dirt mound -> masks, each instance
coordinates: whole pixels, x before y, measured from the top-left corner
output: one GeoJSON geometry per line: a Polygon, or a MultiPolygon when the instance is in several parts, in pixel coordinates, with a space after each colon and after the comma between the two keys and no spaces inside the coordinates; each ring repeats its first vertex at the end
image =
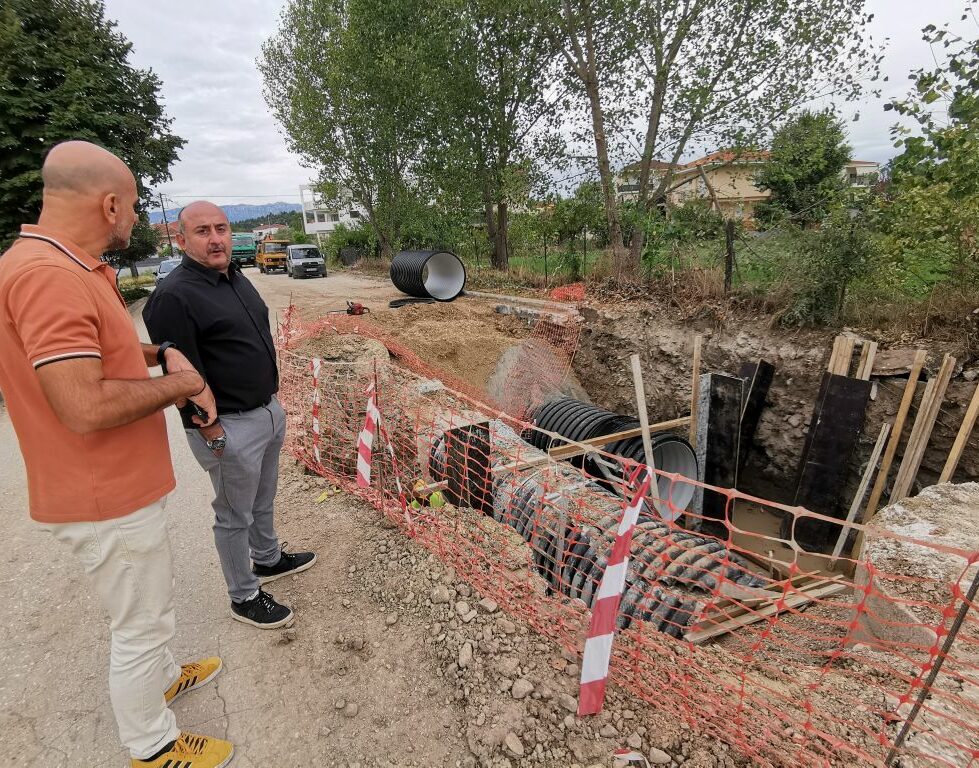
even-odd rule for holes
{"type": "Polygon", "coordinates": [[[428,364],[447,371],[484,391],[504,351],[529,334],[529,329],[526,322],[496,314],[491,303],[462,298],[452,302],[409,305],[399,309],[373,312],[370,317],[371,321],[389,331],[396,339],[412,349],[428,364]]]}

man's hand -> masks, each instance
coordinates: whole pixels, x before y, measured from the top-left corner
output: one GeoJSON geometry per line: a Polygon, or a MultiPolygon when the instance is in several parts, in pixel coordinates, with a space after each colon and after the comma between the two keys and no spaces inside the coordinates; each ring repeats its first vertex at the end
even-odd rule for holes
{"type": "MultiPolygon", "coordinates": [[[[203,392],[188,399],[193,402],[208,414],[206,420],[197,415],[192,416],[192,421],[200,427],[213,424],[217,418],[216,403],[212,392],[208,386],[204,386],[203,392]]],[[[198,373],[196,369],[183,353],[173,347],[168,347],[164,354],[168,374],[187,371],[198,373]]],[[[176,403],[178,408],[182,408],[187,404],[187,400],[182,399],[176,403]]]]}
{"type": "Polygon", "coordinates": [[[174,347],[168,347],[164,353],[164,357],[168,373],[175,373],[181,371],[190,371],[197,372],[192,363],[188,360],[184,354],[174,347]]]}
{"type": "MultiPolygon", "coordinates": [[[[226,434],[221,423],[216,421],[207,426],[202,426],[199,428],[199,432],[206,441],[211,441],[226,434]]],[[[219,457],[223,454],[223,449],[212,452],[219,457]]]]}
{"type": "Polygon", "coordinates": [[[216,401],[210,387],[205,384],[203,391],[196,395],[188,399],[206,412],[207,416],[206,420],[197,415],[192,416],[192,421],[200,427],[207,427],[215,424],[217,417],[216,401]]]}

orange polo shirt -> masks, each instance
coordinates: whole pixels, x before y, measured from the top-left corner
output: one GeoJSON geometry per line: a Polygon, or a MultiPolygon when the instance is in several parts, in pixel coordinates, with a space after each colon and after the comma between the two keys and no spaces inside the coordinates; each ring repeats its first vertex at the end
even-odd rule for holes
{"type": "Polygon", "coordinates": [[[0,259],[0,387],[26,463],[31,518],[48,523],[95,521],[124,516],[156,501],[174,489],[175,484],[163,412],[158,412],[126,425],[78,435],[59,421],[41,388],[35,369],[77,357],[101,358],[104,379],[144,380],[150,377],[132,319],[116,286],[113,270],[53,230],[28,225],[21,228],[21,236],[0,259]]]}

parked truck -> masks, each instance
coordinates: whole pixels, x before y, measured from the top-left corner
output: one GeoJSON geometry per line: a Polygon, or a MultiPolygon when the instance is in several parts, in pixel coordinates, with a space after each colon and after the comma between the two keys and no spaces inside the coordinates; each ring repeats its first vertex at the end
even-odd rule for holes
{"type": "Polygon", "coordinates": [[[249,233],[233,233],[232,238],[232,260],[236,262],[239,266],[251,265],[255,265],[257,250],[255,236],[249,233]]]}
{"type": "Polygon", "coordinates": [[[286,271],[286,257],[287,249],[290,244],[289,240],[266,237],[259,242],[256,257],[256,264],[260,272],[267,273],[276,270],[286,271]]]}

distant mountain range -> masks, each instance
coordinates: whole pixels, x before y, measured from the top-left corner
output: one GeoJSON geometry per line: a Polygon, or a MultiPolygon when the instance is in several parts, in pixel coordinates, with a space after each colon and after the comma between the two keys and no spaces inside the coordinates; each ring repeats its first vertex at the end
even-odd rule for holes
{"type": "MultiPolygon", "coordinates": [[[[220,206],[225,212],[230,222],[233,223],[247,219],[258,218],[273,214],[298,211],[302,210],[301,205],[281,202],[266,204],[249,204],[227,205],[220,206]]],[[[162,223],[164,214],[159,210],[149,212],[150,224],[162,223]]],[[[174,221],[180,209],[167,209],[166,214],[168,221],[174,221]]]]}

